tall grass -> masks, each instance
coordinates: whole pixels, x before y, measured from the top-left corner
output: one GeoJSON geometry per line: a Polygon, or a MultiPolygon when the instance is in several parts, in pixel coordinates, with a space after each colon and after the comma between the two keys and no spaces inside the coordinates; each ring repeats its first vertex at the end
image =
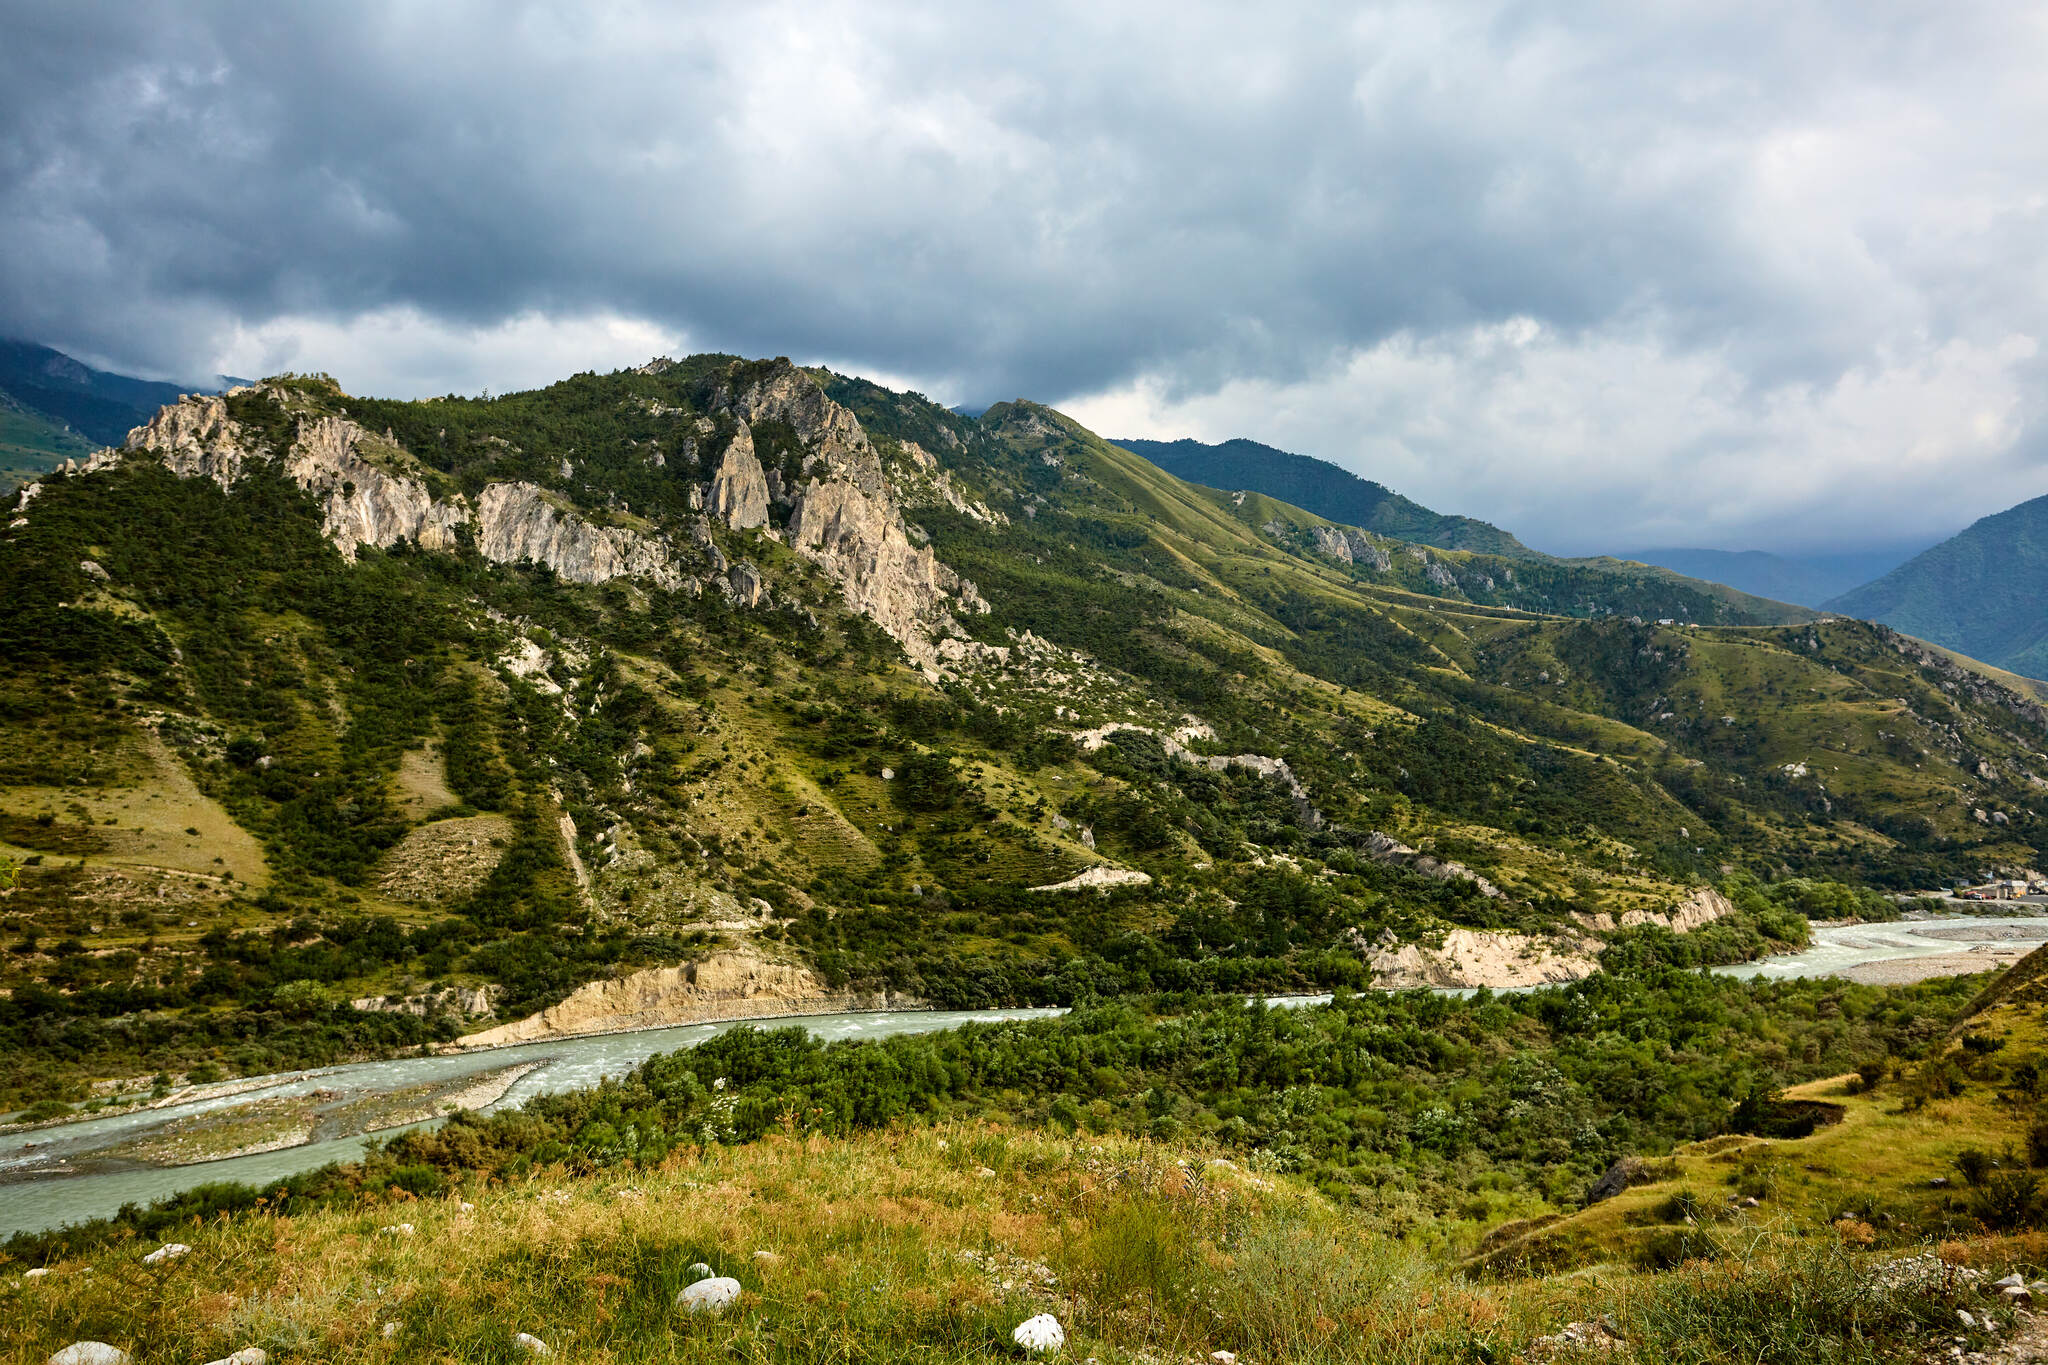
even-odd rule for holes
{"type": "Polygon", "coordinates": [[[175,1231],[192,1255],[144,1268],[141,1241],[108,1248],[33,1281],[0,1267],[0,1365],[29,1365],[74,1339],[110,1340],[145,1361],[207,1360],[256,1344],[280,1362],[522,1361],[512,1334],[530,1331],[568,1362],[827,1362],[844,1365],[1019,1359],[1008,1333],[1024,1317],[1051,1311],[1069,1330],[1068,1360],[1173,1365],[1228,1349],[1253,1365],[1334,1365],[1338,1362],[1507,1362],[1568,1321],[1610,1314],[1641,1361],[1871,1361],[1954,1320],[1952,1306],[1924,1296],[1875,1294],[1849,1251],[1780,1240],[1662,1274],[1628,1271],[1494,1282],[1468,1280],[1293,1181],[1264,1179],[1198,1153],[1120,1141],[1067,1140],[967,1124],[846,1140],[784,1138],[672,1160],[663,1169],[555,1184],[552,1176],[295,1217],[238,1216],[175,1231]],[[720,1318],[687,1318],[672,1305],[697,1260],[744,1284],[740,1308],[720,1318]]]}

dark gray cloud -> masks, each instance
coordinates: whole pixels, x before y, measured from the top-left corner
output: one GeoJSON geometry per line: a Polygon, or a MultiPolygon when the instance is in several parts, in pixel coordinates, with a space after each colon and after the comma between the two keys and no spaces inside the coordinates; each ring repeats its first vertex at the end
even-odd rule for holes
{"type": "MultiPolygon", "coordinates": [[[[335,370],[354,387],[404,393],[531,382],[661,342],[830,360],[974,403],[1026,393],[1156,429],[1290,441],[1460,510],[1500,516],[1572,549],[1624,522],[1630,544],[1698,528],[1726,540],[1810,525],[1825,488],[1866,471],[1872,441],[1915,488],[1963,473],[2024,494],[2042,491],[2039,401],[2021,389],[2048,298],[2043,26],[2011,5],[1543,6],[1503,3],[1311,6],[1255,15],[1239,6],[517,5],[11,4],[0,73],[0,327],[144,371],[189,374],[288,362],[335,370]],[[1673,482],[1761,476],[1702,522],[1673,482]],[[1942,419],[1901,447],[1897,393],[1942,419]]],[[[1928,505],[1901,492],[1862,533],[1887,534],[1928,505]]]]}

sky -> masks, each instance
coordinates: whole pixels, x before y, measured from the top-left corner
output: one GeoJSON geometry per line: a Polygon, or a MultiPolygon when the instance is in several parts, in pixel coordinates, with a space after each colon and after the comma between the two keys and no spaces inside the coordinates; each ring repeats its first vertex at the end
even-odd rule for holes
{"type": "Polygon", "coordinates": [[[0,3],[0,333],[45,342],[106,368],[166,378],[324,369],[352,391],[396,396],[507,391],[692,350],[792,356],[969,406],[1023,396],[1057,405],[1106,436],[1251,438],[1336,462],[1441,510],[1482,517],[1562,554],[1686,545],[1802,552],[1927,543],[2048,487],[2048,10],[2035,4],[1869,0],[1283,5],[764,3],[110,3],[0,3]]]}

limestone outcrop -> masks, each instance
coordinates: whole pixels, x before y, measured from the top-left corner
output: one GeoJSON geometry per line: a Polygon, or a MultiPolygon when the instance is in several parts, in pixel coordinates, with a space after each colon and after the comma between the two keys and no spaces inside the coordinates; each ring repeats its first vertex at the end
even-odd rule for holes
{"type": "Polygon", "coordinates": [[[759,528],[768,522],[769,491],[748,425],[743,420],[726,450],[711,485],[708,503],[710,511],[734,529],[759,528]]]}
{"type": "Polygon", "coordinates": [[[1365,564],[1378,571],[1385,572],[1392,568],[1391,556],[1362,532],[1354,528],[1321,524],[1313,529],[1315,546],[1320,553],[1345,563],[1365,564]]]}
{"type": "Polygon", "coordinates": [[[477,501],[477,545],[484,557],[503,563],[529,561],[549,567],[561,578],[576,583],[597,584],[621,577],[641,577],[673,590],[683,579],[663,541],[625,528],[594,526],[575,511],[561,506],[544,490],[529,482],[489,484],[477,501]]]}
{"type": "Polygon", "coordinates": [[[922,1007],[922,1002],[898,995],[833,992],[807,968],[770,962],[740,953],[720,953],[693,964],[639,971],[626,976],[585,985],[554,1006],[526,1018],[459,1039],[465,1046],[493,1046],[569,1036],[732,1019],[922,1007]]]}
{"type": "Polygon", "coordinates": [[[124,449],[152,454],[173,473],[185,478],[208,478],[226,491],[241,475],[248,456],[243,430],[228,414],[225,402],[220,396],[187,396],[175,405],[165,406],[145,424],[129,431],[124,449]]]}
{"type": "Polygon", "coordinates": [[[456,529],[469,521],[469,510],[459,502],[437,502],[423,480],[389,473],[365,457],[364,449],[380,445],[388,460],[401,456],[395,444],[381,440],[346,418],[325,416],[300,424],[297,437],[283,464],[287,474],[321,503],[324,532],[351,562],[362,545],[388,548],[402,541],[413,541],[426,550],[452,550],[457,544],[456,529]]]}
{"type": "Polygon", "coordinates": [[[1687,933],[1712,923],[1734,911],[1735,907],[1722,893],[1712,887],[1698,887],[1677,905],[1662,913],[1643,910],[1628,911],[1619,918],[1623,928],[1644,925],[1658,925],[1679,934],[1687,933]]]}

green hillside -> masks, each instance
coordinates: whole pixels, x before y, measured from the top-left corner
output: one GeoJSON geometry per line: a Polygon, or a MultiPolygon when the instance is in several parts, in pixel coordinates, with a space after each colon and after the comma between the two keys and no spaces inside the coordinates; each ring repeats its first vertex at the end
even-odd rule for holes
{"type": "Polygon", "coordinates": [[[406,403],[349,396],[324,377],[289,377],[166,412],[113,467],[46,480],[18,502],[0,543],[0,855],[16,884],[1,908],[0,1101],[78,1094],[86,1078],[213,1068],[246,1073],[431,1042],[524,1016],[599,978],[723,954],[833,1002],[903,996],[945,1004],[1050,1003],[1143,991],[1284,991],[1430,982],[1520,984],[1591,973],[1613,938],[1724,887],[1735,909],[1686,941],[1696,961],[1734,960],[1804,934],[1799,906],[1872,907],[1836,882],[1898,889],[2036,859],[2043,832],[2029,795],[2048,751],[2048,711],[1890,629],[1804,613],[1641,565],[1487,556],[1376,537],[1270,498],[1191,485],[1040,405],[1007,403],[973,420],[857,379],[708,355],[501,397],[406,403]],[[360,997],[428,997],[451,986],[495,991],[483,1018],[351,1008],[360,997]]]}
{"type": "Polygon", "coordinates": [[[1381,485],[1322,460],[1287,452],[1241,437],[1212,445],[1185,438],[1170,442],[1140,439],[1117,439],[1114,444],[1140,455],[1186,481],[1226,490],[1249,489],[1311,511],[1334,522],[1425,545],[1513,556],[1534,554],[1509,533],[1477,519],[1434,512],[1381,485]]]}
{"type": "Polygon", "coordinates": [[[2048,678],[2048,495],[1985,518],[1874,581],[1839,596],[1827,604],[1829,609],[1881,622],[1918,637],[2032,678],[2048,678]]]}

